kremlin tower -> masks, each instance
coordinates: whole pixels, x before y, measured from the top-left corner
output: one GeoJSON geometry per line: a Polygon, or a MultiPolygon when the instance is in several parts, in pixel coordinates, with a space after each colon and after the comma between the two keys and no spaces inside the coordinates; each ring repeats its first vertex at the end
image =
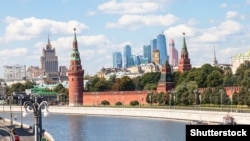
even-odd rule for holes
{"type": "Polygon", "coordinates": [[[172,73],[171,67],[168,62],[167,59],[162,66],[161,72],[161,76],[158,83],[157,90],[158,93],[162,92],[167,93],[167,92],[175,87],[173,78],[172,73]]]}
{"type": "Polygon", "coordinates": [[[80,54],[78,50],[78,47],[76,34],[76,30],[74,27],[74,37],[73,46],[71,54],[70,66],[68,72],[68,82],[69,100],[69,106],[72,106],[83,105],[83,81],[84,71],[82,68],[80,56],[80,54]]]}
{"type": "Polygon", "coordinates": [[[188,56],[188,54],[185,38],[185,33],[183,33],[183,40],[182,44],[181,57],[179,60],[178,71],[182,72],[190,70],[191,68],[190,60],[188,56]]]}

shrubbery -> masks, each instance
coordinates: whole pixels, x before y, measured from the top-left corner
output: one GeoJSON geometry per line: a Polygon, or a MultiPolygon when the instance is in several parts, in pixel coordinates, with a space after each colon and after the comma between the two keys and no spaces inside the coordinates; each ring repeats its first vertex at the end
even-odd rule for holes
{"type": "Polygon", "coordinates": [[[110,102],[106,100],[104,100],[100,103],[105,106],[106,105],[110,105],[110,102]]]}
{"type": "Polygon", "coordinates": [[[132,101],[130,103],[131,106],[135,106],[139,105],[139,102],[136,100],[132,101]]]}
{"type": "Polygon", "coordinates": [[[119,101],[115,103],[116,106],[120,106],[123,105],[122,102],[119,101]]]}

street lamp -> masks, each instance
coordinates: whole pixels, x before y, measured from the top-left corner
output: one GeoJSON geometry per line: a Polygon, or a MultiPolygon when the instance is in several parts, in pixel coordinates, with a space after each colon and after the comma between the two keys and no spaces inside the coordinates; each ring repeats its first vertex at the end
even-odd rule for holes
{"type": "Polygon", "coordinates": [[[223,98],[222,100],[223,96],[222,93],[223,95],[223,89],[220,89],[220,99],[221,109],[222,112],[223,108],[223,98]]]}
{"type": "Polygon", "coordinates": [[[10,115],[11,121],[10,124],[12,128],[13,125],[13,118],[12,107],[12,103],[13,97],[14,96],[10,95],[7,97],[9,102],[10,108],[10,115]]]}
{"type": "Polygon", "coordinates": [[[28,113],[29,111],[30,113],[33,109],[33,113],[35,124],[34,122],[35,137],[35,141],[40,141],[42,134],[41,135],[42,131],[42,123],[41,125],[42,120],[41,116],[42,110],[46,110],[43,112],[45,117],[48,115],[48,105],[47,101],[43,101],[39,103],[38,102],[38,95],[32,95],[33,97],[31,98],[34,98],[34,102],[29,101],[25,101],[24,104],[25,111],[23,113],[24,118],[28,113]]]}
{"type": "Polygon", "coordinates": [[[201,110],[201,106],[202,108],[201,103],[201,99],[202,101],[201,97],[202,99],[201,94],[199,89],[195,89],[194,91],[195,95],[195,106],[196,104],[195,109],[197,108],[197,97],[199,94],[199,100],[200,112],[201,110]]]}
{"type": "Polygon", "coordinates": [[[3,92],[1,96],[3,103],[2,102],[3,106],[3,121],[5,121],[5,116],[4,107],[6,96],[6,84],[3,82],[1,82],[1,86],[3,90],[3,92]]]}
{"type": "Polygon", "coordinates": [[[230,95],[231,107],[231,113],[232,111],[232,107],[233,95],[230,95]]]}
{"type": "Polygon", "coordinates": [[[176,93],[174,89],[173,90],[172,88],[171,93],[173,93],[174,99],[174,108],[175,110],[176,97],[176,93]]]}
{"type": "Polygon", "coordinates": [[[18,94],[19,103],[20,101],[21,111],[21,119],[20,117],[21,121],[21,130],[23,128],[22,115],[23,115],[22,106],[22,100],[24,97],[21,93],[19,96],[18,94]]]}
{"type": "Polygon", "coordinates": [[[196,89],[192,92],[194,92],[195,100],[195,111],[197,107],[197,89],[196,89]]]}
{"type": "Polygon", "coordinates": [[[171,109],[171,90],[168,91],[169,95],[169,109],[171,109]]]}

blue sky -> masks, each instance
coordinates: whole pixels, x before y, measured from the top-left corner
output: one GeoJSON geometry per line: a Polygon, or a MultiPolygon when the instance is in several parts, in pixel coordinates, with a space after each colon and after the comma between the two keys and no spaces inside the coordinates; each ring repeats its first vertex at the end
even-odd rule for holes
{"type": "Polygon", "coordinates": [[[73,37],[73,28],[76,28],[78,40],[78,46],[81,57],[83,69],[85,70],[85,74],[93,75],[103,67],[112,67],[112,52],[119,51],[127,44],[131,45],[133,54],[137,55],[142,54],[142,46],[150,44],[150,40],[156,37],[158,34],[163,32],[166,36],[167,40],[174,38],[176,48],[180,53],[182,37],[182,33],[186,32],[186,41],[190,59],[193,66],[200,66],[206,63],[211,63],[213,58],[213,48],[215,47],[217,59],[219,63],[223,63],[230,64],[230,58],[235,55],[248,51],[250,47],[250,0],[211,0],[207,1],[197,0],[44,0],[40,1],[30,0],[9,0],[1,2],[0,23],[0,59],[1,63],[0,72],[0,78],[3,78],[3,66],[16,64],[30,66],[39,66],[42,53],[42,49],[46,46],[49,35],[52,46],[56,49],[56,54],[59,60],[59,65],[69,66],[73,37]]]}

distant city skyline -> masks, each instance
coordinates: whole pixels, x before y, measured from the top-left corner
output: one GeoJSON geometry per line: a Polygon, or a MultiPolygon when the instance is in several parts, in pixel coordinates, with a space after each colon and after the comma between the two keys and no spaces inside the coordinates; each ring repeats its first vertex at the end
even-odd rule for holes
{"type": "Polygon", "coordinates": [[[249,40],[250,36],[250,0],[240,0],[236,1],[232,0],[222,1],[223,0],[210,1],[190,0],[186,1],[180,0],[140,0],[136,1],[132,0],[84,0],[84,2],[79,0],[72,1],[68,0],[61,0],[53,1],[45,0],[41,1],[27,0],[13,0],[0,2],[2,7],[0,15],[1,22],[0,27],[0,59],[1,63],[0,70],[0,78],[3,78],[3,66],[13,66],[17,64],[27,66],[39,66],[42,49],[46,44],[49,35],[52,46],[55,48],[58,59],[58,66],[66,66],[68,69],[70,62],[70,54],[73,40],[72,35],[72,31],[75,27],[78,37],[78,46],[82,61],[82,66],[85,71],[85,74],[94,75],[103,67],[112,67],[112,52],[117,51],[123,51],[123,47],[128,44],[133,48],[132,52],[136,55],[143,53],[143,45],[147,45],[151,44],[151,40],[161,33],[166,36],[166,40],[173,39],[175,43],[176,50],[181,51],[182,32],[186,33],[187,46],[192,66],[200,66],[206,63],[211,64],[214,58],[214,46],[216,49],[216,59],[219,64],[230,64],[231,57],[241,53],[247,52],[250,48],[250,44],[249,40]]]}

